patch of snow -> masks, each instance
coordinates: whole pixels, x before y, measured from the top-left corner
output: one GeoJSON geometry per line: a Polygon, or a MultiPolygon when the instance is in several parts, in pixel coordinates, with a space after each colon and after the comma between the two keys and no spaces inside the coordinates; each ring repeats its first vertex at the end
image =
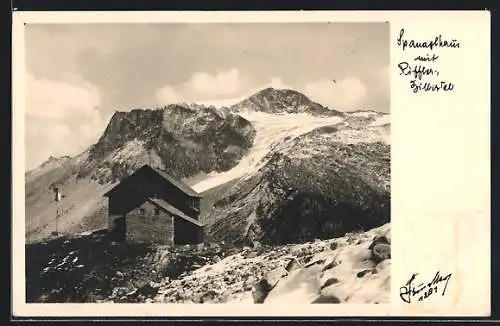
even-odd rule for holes
{"type": "Polygon", "coordinates": [[[199,192],[212,188],[236,178],[241,177],[257,170],[266,163],[263,159],[275,143],[288,137],[292,139],[319,127],[338,123],[343,119],[339,117],[319,117],[304,113],[294,114],[271,114],[262,112],[248,111],[244,111],[239,114],[251,122],[257,131],[253,145],[248,154],[241,159],[237,166],[228,171],[220,173],[210,173],[208,178],[194,185],[193,189],[199,192]]]}
{"type": "Polygon", "coordinates": [[[92,231],[83,231],[85,232],[77,233],[78,236],[87,236],[92,234],[92,231]]]}
{"type": "Polygon", "coordinates": [[[372,117],[376,115],[377,115],[377,113],[372,111],[357,111],[355,112],[349,113],[349,115],[357,117],[363,117],[367,118],[372,117]]]}
{"type": "Polygon", "coordinates": [[[374,121],[369,125],[371,126],[380,126],[391,122],[391,118],[389,114],[385,114],[379,117],[374,121]]]}

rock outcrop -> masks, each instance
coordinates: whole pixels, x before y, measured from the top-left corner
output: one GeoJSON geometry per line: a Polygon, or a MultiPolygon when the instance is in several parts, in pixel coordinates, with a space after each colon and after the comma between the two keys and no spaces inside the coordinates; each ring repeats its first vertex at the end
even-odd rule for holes
{"type": "Polygon", "coordinates": [[[236,164],[252,145],[255,134],[255,130],[250,122],[224,108],[220,109],[192,104],[173,104],[157,110],[133,110],[129,112],[115,112],[101,138],[90,149],[88,158],[81,166],[79,177],[84,177],[89,175],[101,183],[114,182],[131,173],[143,164],[153,160],[155,165],[159,165],[178,178],[190,177],[200,173],[228,170],[236,164]]]}

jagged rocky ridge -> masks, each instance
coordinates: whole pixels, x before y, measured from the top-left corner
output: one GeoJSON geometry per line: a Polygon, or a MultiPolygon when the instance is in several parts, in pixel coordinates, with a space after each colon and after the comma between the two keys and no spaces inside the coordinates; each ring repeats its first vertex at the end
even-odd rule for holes
{"type": "Polygon", "coordinates": [[[71,160],[71,156],[67,156],[55,157],[51,155],[50,157],[36,168],[26,172],[25,177],[27,181],[28,182],[43,174],[50,172],[50,171],[59,167],[63,165],[71,160]]]}
{"type": "Polygon", "coordinates": [[[215,202],[213,209],[207,218],[207,235],[214,241],[222,240],[237,243],[251,243],[255,241],[270,244],[293,243],[307,241],[317,238],[329,238],[339,236],[354,230],[367,230],[388,222],[390,218],[390,146],[375,137],[364,141],[362,137],[372,132],[376,133],[377,129],[361,128],[353,128],[344,124],[320,128],[289,141],[285,141],[268,154],[268,162],[257,172],[241,180],[229,189],[222,198],[215,202]]]}
{"type": "Polygon", "coordinates": [[[158,164],[178,178],[190,177],[199,173],[207,173],[213,171],[224,171],[230,169],[248,150],[252,145],[256,132],[251,123],[240,116],[232,113],[226,108],[220,109],[193,104],[173,104],[157,110],[133,110],[129,112],[116,112],[98,142],[90,149],[88,159],[82,164],[79,174],[80,178],[88,175],[102,182],[113,182],[134,172],[140,165],[147,163],[152,155],[158,164]],[[129,155],[120,159],[111,159],[115,153],[128,151],[129,155]],[[139,148],[130,148],[131,142],[135,142],[139,148]],[[136,160],[130,158],[134,156],[136,160]]]}

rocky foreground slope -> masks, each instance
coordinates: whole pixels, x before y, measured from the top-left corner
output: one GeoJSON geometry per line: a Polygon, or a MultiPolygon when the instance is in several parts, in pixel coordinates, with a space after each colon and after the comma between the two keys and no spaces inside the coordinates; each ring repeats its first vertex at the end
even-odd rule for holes
{"type": "Polygon", "coordinates": [[[390,228],[387,224],[366,232],[351,233],[339,238],[279,246],[229,247],[218,246],[197,251],[177,251],[163,247],[134,244],[115,244],[105,241],[105,236],[96,234],[30,245],[27,249],[27,302],[95,302],[176,303],[294,303],[387,303],[390,291],[390,228]]]}

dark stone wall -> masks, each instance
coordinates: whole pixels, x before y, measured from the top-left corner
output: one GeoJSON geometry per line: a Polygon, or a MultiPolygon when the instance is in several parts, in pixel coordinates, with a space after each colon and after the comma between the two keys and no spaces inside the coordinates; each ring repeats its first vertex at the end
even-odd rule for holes
{"type": "Polygon", "coordinates": [[[168,245],[172,245],[174,232],[173,227],[173,216],[163,210],[159,209],[155,213],[156,206],[149,202],[144,202],[143,204],[126,214],[126,241],[131,242],[154,243],[168,245]],[[141,209],[143,210],[144,214],[141,214],[141,209]]]}

